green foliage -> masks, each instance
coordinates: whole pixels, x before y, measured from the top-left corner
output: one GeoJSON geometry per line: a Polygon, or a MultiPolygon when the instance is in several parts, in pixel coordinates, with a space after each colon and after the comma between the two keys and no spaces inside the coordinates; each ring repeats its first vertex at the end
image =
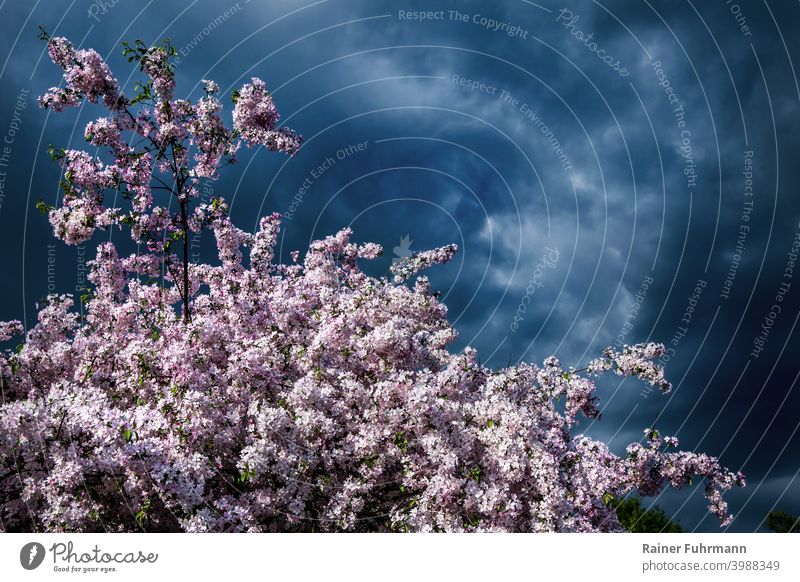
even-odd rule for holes
{"type": "Polygon", "coordinates": [[[377,453],[373,453],[363,459],[363,463],[370,469],[373,469],[376,465],[379,459],[379,455],[377,453]]]}
{"type": "Polygon", "coordinates": [[[409,444],[404,432],[399,432],[394,435],[393,441],[394,443],[404,455],[407,453],[409,444]]]}
{"type": "Polygon", "coordinates": [[[256,475],[255,470],[248,465],[244,465],[246,466],[240,470],[240,473],[236,480],[237,484],[243,486],[252,480],[256,475]]]}
{"type": "Polygon", "coordinates": [[[54,206],[48,204],[41,200],[40,200],[36,202],[36,207],[42,215],[46,214],[54,208],[54,206]]]}
{"type": "Polygon", "coordinates": [[[606,502],[611,506],[615,508],[619,522],[627,531],[634,533],[681,533],[685,531],[678,523],[673,521],[657,506],[650,509],[644,509],[639,498],[631,497],[619,500],[609,496],[606,502]]]}
{"type": "Polygon", "coordinates": [[[769,512],[766,521],[766,526],[771,530],[778,533],[800,533],[800,518],[779,510],[769,512]]]}
{"type": "Polygon", "coordinates": [[[469,479],[473,479],[476,483],[480,483],[481,478],[482,474],[481,468],[478,466],[470,466],[466,471],[465,476],[469,479]]]}
{"type": "Polygon", "coordinates": [[[177,56],[177,51],[171,43],[170,39],[166,38],[159,44],[154,47],[147,46],[141,39],[137,39],[132,47],[129,42],[122,42],[121,45],[123,48],[123,56],[127,57],[129,62],[135,62],[139,63],[151,52],[152,48],[156,48],[163,49],[169,58],[177,56]]]}
{"type": "Polygon", "coordinates": [[[143,502],[139,511],[135,515],[136,521],[140,528],[144,528],[145,523],[148,519],[149,513],[152,508],[152,503],[150,499],[146,498],[143,502]]]}
{"type": "Polygon", "coordinates": [[[50,145],[48,149],[48,153],[52,161],[58,161],[64,158],[66,154],[65,148],[55,148],[54,146],[50,145]]]}
{"type": "Polygon", "coordinates": [[[133,104],[152,101],[155,98],[152,90],[152,80],[145,83],[136,82],[134,88],[135,96],[131,99],[130,103],[133,104]]]}

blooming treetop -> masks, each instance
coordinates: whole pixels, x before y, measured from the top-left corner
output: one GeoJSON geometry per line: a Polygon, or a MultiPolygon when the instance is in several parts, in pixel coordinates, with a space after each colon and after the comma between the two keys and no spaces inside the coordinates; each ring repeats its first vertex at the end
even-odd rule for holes
{"type": "MultiPolygon", "coordinates": [[[[704,480],[709,509],[726,524],[731,520],[722,493],[745,480],[707,455],[676,450],[677,441],[650,429],[620,457],[601,442],[573,432],[581,417],[599,417],[594,376],[605,372],[637,377],[667,393],[670,387],[656,361],[665,348],[652,343],[607,350],[582,372],[564,368],[556,358],[493,371],[482,366],[471,347],[456,355],[446,350],[457,334],[421,269],[450,260],[457,248],[449,245],[394,264],[393,279],[369,277],[358,264],[382,254],[379,245],[353,243],[349,228],[311,245],[303,259],[280,265],[273,256],[281,219],[276,213],[262,219],[255,235],[233,226],[220,199],[188,215],[197,177],[213,175],[222,158],[234,156],[237,139],[292,154],[301,141],[293,132],[275,127],[278,115],[262,81],[255,79],[238,93],[232,132],[222,127],[215,83],[206,82],[207,95],[197,104],[172,99],[174,84],[166,47],[128,49],[152,81],[139,91],[156,102],[153,110],[133,114],[104,62],[93,51],[75,50],[67,40],[48,37],[50,57],[65,70],[65,87],[49,90],[40,103],[57,111],[86,99],[103,102],[112,114],[87,126],[87,139],[114,151],[115,164],[106,165],[86,152],[64,151],[59,158],[67,173],[63,206],[50,212],[56,235],[71,243],[86,241],[94,229],[113,224],[130,225],[134,238],[151,243],[147,252],[120,258],[113,243],[100,244],[91,267],[92,294],[83,319],[73,311],[72,297],[51,295],[17,351],[0,354],[0,527],[6,531],[613,531],[621,529],[609,500],[635,490],[653,496],[669,485],[680,489],[696,475],[704,480]],[[170,234],[187,229],[213,228],[219,256],[219,265],[179,263],[170,255],[170,234]],[[152,190],[170,171],[183,215],[153,205],[152,190]],[[104,209],[102,192],[115,187],[129,194],[132,210],[104,209]],[[152,149],[138,154],[123,132],[146,139],[152,149]],[[168,277],[158,279],[163,262],[171,262],[168,277]]],[[[0,342],[23,332],[19,322],[0,323],[0,342]]]]}
{"type": "Polygon", "coordinates": [[[80,150],[51,149],[51,156],[60,162],[64,170],[62,206],[50,209],[49,216],[56,236],[69,244],[79,244],[88,240],[96,229],[128,225],[134,240],[148,244],[151,251],[161,254],[163,263],[175,278],[181,294],[185,320],[190,316],[188,294],[188,231],[199,232],[208,217],[208,205],[199,205],[192,213],[190,205],[197,198],[199,181],[204,178],[217,178],[219,166],[235,163],[240,143],[295,154],[303,139],[290,129],[278,126],[280,116],[264,83],[257,77],[234,93],[233,130],[227,129],[220,115],[219,86],[212,81],[203,80],[205,95],[196,103],[183,99],[174,99],[175,79],[171,58],[177,53],[168,41],[159,46],[147,47],[138,40],[133,47],[124,42],[124,54],[148,76],[148,82],[136,84],[136,95],[130,99],[122,93],[118,82],[98,53],[90,49],[77,49],[64,37],[51,38],[43,29],[40,38],[48,42],[48,53],[54,63],[64,69],[64,86],[50,88],[39,100],[41,106],[59,112],[86,100],[92,103],[102,101],[110,114],[86,125],[85,138],[90,144],[107,150],[114,162],[105,164],[99,156],[80,150]],[[111,191],[130,201],[130,210],[104,206],[106,191],[111,191]],[[153,196],[158,189],[169,193],[169,206],[159,205],[153,196]],[[182,265],[172,254],[172,243],[183,241],[182,265]],[[170,210],[174,200],[178,210],[170,210]]]}

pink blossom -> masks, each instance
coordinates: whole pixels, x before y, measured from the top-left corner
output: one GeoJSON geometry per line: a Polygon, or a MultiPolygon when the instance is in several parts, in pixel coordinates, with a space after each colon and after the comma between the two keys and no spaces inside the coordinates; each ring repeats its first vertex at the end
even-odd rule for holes
{"type": "Polygon", "coordinates": [[[244,85],[239,92],[233,115],[234,128],[238,131],[249,146],[262,145],[273,151],[281,151],[286,153],[293,154],[299,149],[302,139],[293,131],[287,128],[277,126],[280,117],[264,82],[254,76],[252,83],[244,85]]]}
{"type": "MultiPolygon", "coordinates": [[[[55,154],[64,168],[63,203],[49,214],[56,235],[69,244],[85,243],[97,228],[128,227],[142,251],[123,257],[112,243],[99,244],[81,317],[69,296],[50,294],[19,349],[0,352],[0,523],[5,531],[620,531],[620,524],[606,498],[628,494],[655,495],[667,486],[682,488],[693,478],[704,479],[709,510],[725,524],[731,520],[723,493],[745,483],[742,475],[723,468],[714,456],[677,450],[677,440],[650,429],[619,456],[604,443],[572,432],[582,419],[599,417],[594,376],[607,372],[636,377],[667,391],[671,388],[657,362],[665,347],[651,343],[606,350],[581,373],[550,357],[540,366],[526,363],[493,371],[481,365],[473,347],[453,354],[448,349],[457,335],[422,269],[451,260],[458,247],[449,245],[415,255],[393,266],[391,279],[370,277],[361,264],[382,255],[379,244],[355,244],[350,228],[311,243],[302,261],[296,250],[289,265],[275,260],[281,219],[276,213],[263,218],[255,235],[235,227],[221,198],[197,204],[198,182],[234,159],[239,142],[295,153],[301,138],[283,127],[265,84],[257,79],[241,88],[233,114],[235,132],[224,127],[216,83],[204,81],[206,95],[196,104],[174,98],[174,75],[167,48],[135,49],[155,91],[154,99],[124,100],[110,72],[94,51],[79,51],[63,38],[49,40],[48,53],[65,71],[66,89],[48,91],[41,104],[56,109],[101,98],[111,114],[87,125],[87,140],[113,157],[113,163],[84,151],[68,150],[55,154]],[[189,233],[212,229],[219,257],[210,265],[187,262],[189,233]],[[105,207],[106,190],[119,191],[129,203],[127,209],[105,207]],[[157,201],[156,188],[178,201],[175,212],[157,201]]],[[[22,333],[20,323],[0,323],[0,342],[22,333]]]]}
{"type": "Polygon", "coordinates": [[[48,41],[48,53],[52,60],[64,70],[64,80],[66,85],[64,89],[52,88],[39,100],[40,104],[45,107],[52,107],[58,112],[65,107],[75,105],[84,97],[91,102],[96,103],[100,97],[108,108],[114,110],[124,106],[124,98],[119,91],[119,84],[112,74],[108,66],[96,51],[89,49],[76,50],[68,40],[59,36],[48,41]]]}
{"type": "MultiPolygon", "coordinates": [[[[192,321],[184,324],[174,307],[181,301],[174,279],[165,287],[139,278],[159,270],[151,255],[119,258],[111,243],[102,244],[90,272],[94,290],[81,325],[63,297],[46,306],[19,353],[4,355],[4,404],[0,406],[0,448],[9,477],[1,480],[3,522],[9,529],[111,530],[271,531],[618,531],[615,511],[604,503],[605,495],[656,494],[665,486],[684,487],[693,476],[705,480],[709,510],[726,523],[730,518],[723,493],[744,480],[707,455],[676,450],[677,441],[647,429],[644,444],[632,443],[623,457],[613,454],[604,443],[569,432],[580,416],[596,417],[595,383],[549,357],[542,367],[526,364],[492,371],[480,365],[475,349],[452,355],[446,349],[455,337],[444,306],[430,292],[426,278],[412,288],[365,275],[358,266],[359,254],[376,255],[377,246],[353,246],[348,229],[312,245],[303,264],[282,268],[273,261],[280,219],[274,214],[262,220],[255,236],[236,229],[225,216],[213,219],[221,263],[191,268],[192,321]],[[31,481],[17,479],[16,474],[37,476],[31,481]],[[242,248],[250,247],[250,269],[242,248]],[[563,413],[556,401],[568,398],[563,413]]],[[[649,379],[658,348],[633,345],[619,373],[649,379]]]]}
{"type": "Polygon", "coordinates": [[[429,267],[435,264],[440,264],[448,262],[456,254],[458,247],[454,244],[450,244],[433,250],[417,253],[410,257],[400,260],[392,265],[391,270],[395,277],[395,282],[402,282],[413,276],[421,270],[429,267]]]}
{"type": "Polygon", "coordinates": [[[175,86],[174,73],[169,62],[169,52],[163,47],[151,47],[142,58],[140,62],[142,70],[149,76],[152,82],[154,91],[160,101],[167,102],[171,100],[174,92],[175,86]]]}

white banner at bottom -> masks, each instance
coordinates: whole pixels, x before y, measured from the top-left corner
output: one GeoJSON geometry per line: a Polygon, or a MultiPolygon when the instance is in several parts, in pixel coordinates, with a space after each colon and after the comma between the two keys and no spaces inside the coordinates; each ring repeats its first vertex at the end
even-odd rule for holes
{"type": "Polygon", "coordinates": [[[193,575],[208,579],[309,580],[387,581],[432,580],[533,580],[551,576],[569,580],[600,576],[618,581],[639,580],[779,581],[800,579],[800,536],[785,534],[245,534],[0,534],[0,580],[92,580],[113,582],[182,579],[193,575]]]}

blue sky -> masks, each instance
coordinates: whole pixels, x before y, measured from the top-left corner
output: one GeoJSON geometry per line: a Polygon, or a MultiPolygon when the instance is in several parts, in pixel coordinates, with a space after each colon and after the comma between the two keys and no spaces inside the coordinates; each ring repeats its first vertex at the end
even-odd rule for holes
{"type": "MultiPolygon", "coordinates": [[[[0,230],[4,261],[0,318],[35,322],[35,302],[49,291],[73,291],[98,237],[82,250],[55,242],[45,219],[33,208],[37,199],[57,202],[59,172],[46,155],[47,145],[82,147],[83,126],[101,112],[92,106],[57,115],[36,108],[35,98],[60,78],[36,37],[38,25],[101,53],[130,92],[138,74],[121,55],[120,41],[170,39],[179,50],[178,94],[197,98],[202,78],[216,79],[226,94],[256,75],[268,83],[286,123],[306,136],[301,153],[290,159],[261,150],[248,153],[211,188],[232,200],[232,216],[241,227],[254,228],[259,215],[286,212],[281,256],[343,227],[352,226],[357,240],[382,243],[386,254],[367,269],[383,275],[396,255],[454,242],[462,249],[453,264],[430,271],[460,335],[455,350],[473,344],[489,366],[540,360],[554,352],[565,364],[581,366],[613,342],[662,341],[674,349],[666,365],[676,390],[670,395],[646,394],[635,381],[602,380],[603,420],[578,427],[620,451],[654,421],[662,433],[678,435],[684,448],[720,455],[725,466],[746,472],[750,486],[731,495],[735,531],[755,531],[772,507],[800,514],[797,365],[800,276],[786,277],[794,239],[800,231],[798,195],[798,4],[790,2],[603,2],[308,0],[304,1],[2,1],[0,128],[8,148],[0,167],[0,230]]],[[[700,490],[661,495],[656,502],[688,529],[718,531],[713,519],[705,517],[700,490]]],[[[196,250],[203,259],[212,257],[213,243],[205,238],[196,250]]]]}

